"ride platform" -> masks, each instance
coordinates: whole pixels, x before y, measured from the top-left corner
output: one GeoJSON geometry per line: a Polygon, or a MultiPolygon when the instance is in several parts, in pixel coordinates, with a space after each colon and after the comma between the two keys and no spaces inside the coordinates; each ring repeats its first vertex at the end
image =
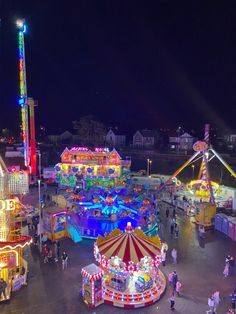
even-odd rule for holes
{"type": "Polygon", "coordinates": [[[164,293],[166,288],[166,280],[164,274],[159,270],[158,280],[154,282],[151,288],[142,292],[137,292],[134,282],[129,284],[129,287],[123,292],[114,289],[105,285],[103,293],[104,303],[123,308],[134,308],[145,307],[154,303],[159,300],[164,293]]]}

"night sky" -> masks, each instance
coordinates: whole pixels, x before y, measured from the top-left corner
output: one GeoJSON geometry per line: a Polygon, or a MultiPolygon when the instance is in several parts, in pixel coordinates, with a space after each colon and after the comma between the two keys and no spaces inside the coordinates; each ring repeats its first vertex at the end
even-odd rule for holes
{"type": "Polygon", "coordinates": [[[108,126],[118,126],[122,130],[132,134],[134,130],[142,128],[150,129],[163,127],[174,128],[180,125],[189,130],[193,128],[200,129],[206,121],[226,132],[233,130],[236,111],[236,8],[235,1],[130,1],[87,1],[44,0],[38,1],[0,0],[0,15],[1,19],[0,38],[0,104],[1,108],[0,128],[5,127],[17,130],[20,119],[20,109],[17,102],[18,93],[17,40],[16,18],[25,17],[29,28],[25,36],[28,95],[38,100],[39,106],[36,110],[36,124],[46,126],[46,133],[56,133],[72,127],[72,121],[91,113],[108,126]]]}

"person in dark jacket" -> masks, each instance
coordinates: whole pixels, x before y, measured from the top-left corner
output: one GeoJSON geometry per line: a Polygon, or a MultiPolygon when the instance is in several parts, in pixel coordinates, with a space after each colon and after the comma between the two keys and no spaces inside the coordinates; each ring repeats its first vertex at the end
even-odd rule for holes
{"type": "Polygon", "coordinates": [[[2,293],[3,295],[5,300],[7,299],[5,290],[6,290],[7,285],[6,280],[5,282],[3,278],[1,278],[0,281],[0,300],[2,297],[2,293]]]}
{"type": "Polygon", "coordinates": [[[233,257],[231,256],[228,263],[229,265],[229,273],[230,277],[232,275],[234,275],[235,261],[233,257]]]}
{"type": "Polygon", "coordinates": [[[173,289],[175,292],[177,282],[178,280],[178,276],[176,272],[176,271],[173,272],[172,281],[173,289]]]}

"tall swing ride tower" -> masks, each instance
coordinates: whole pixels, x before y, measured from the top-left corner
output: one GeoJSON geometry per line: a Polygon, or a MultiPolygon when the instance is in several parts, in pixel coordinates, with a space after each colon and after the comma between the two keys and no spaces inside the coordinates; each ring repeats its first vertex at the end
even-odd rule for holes
{"type": "Polygon", "coordinates": [[[27,91],[26,70],[25,59],[25,55],[24,34],[26,31],[26,25],[24,19],[17,19],[16,23],[18,31],[18,47],[19,69],[19,104],[21,107],[22,134],[23,147],[24,151],[24,163],[29,173],[29,174],[36,175],[36,149],[35,132],[34,109],[35,104],[33,98],[28,98],[27,91]],[[29,128],[29,112],[30,114],[30,131],[29,128]]]}

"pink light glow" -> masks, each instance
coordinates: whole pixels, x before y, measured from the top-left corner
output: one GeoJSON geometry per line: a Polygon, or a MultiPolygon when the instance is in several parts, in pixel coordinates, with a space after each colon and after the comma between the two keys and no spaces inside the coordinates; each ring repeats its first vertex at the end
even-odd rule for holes
{"type": "Polygon", "coordinates": [[[86,147],[73,147],[69,150],[74,151],[82,151],[86,152],[90,150],[86,147]]]}

